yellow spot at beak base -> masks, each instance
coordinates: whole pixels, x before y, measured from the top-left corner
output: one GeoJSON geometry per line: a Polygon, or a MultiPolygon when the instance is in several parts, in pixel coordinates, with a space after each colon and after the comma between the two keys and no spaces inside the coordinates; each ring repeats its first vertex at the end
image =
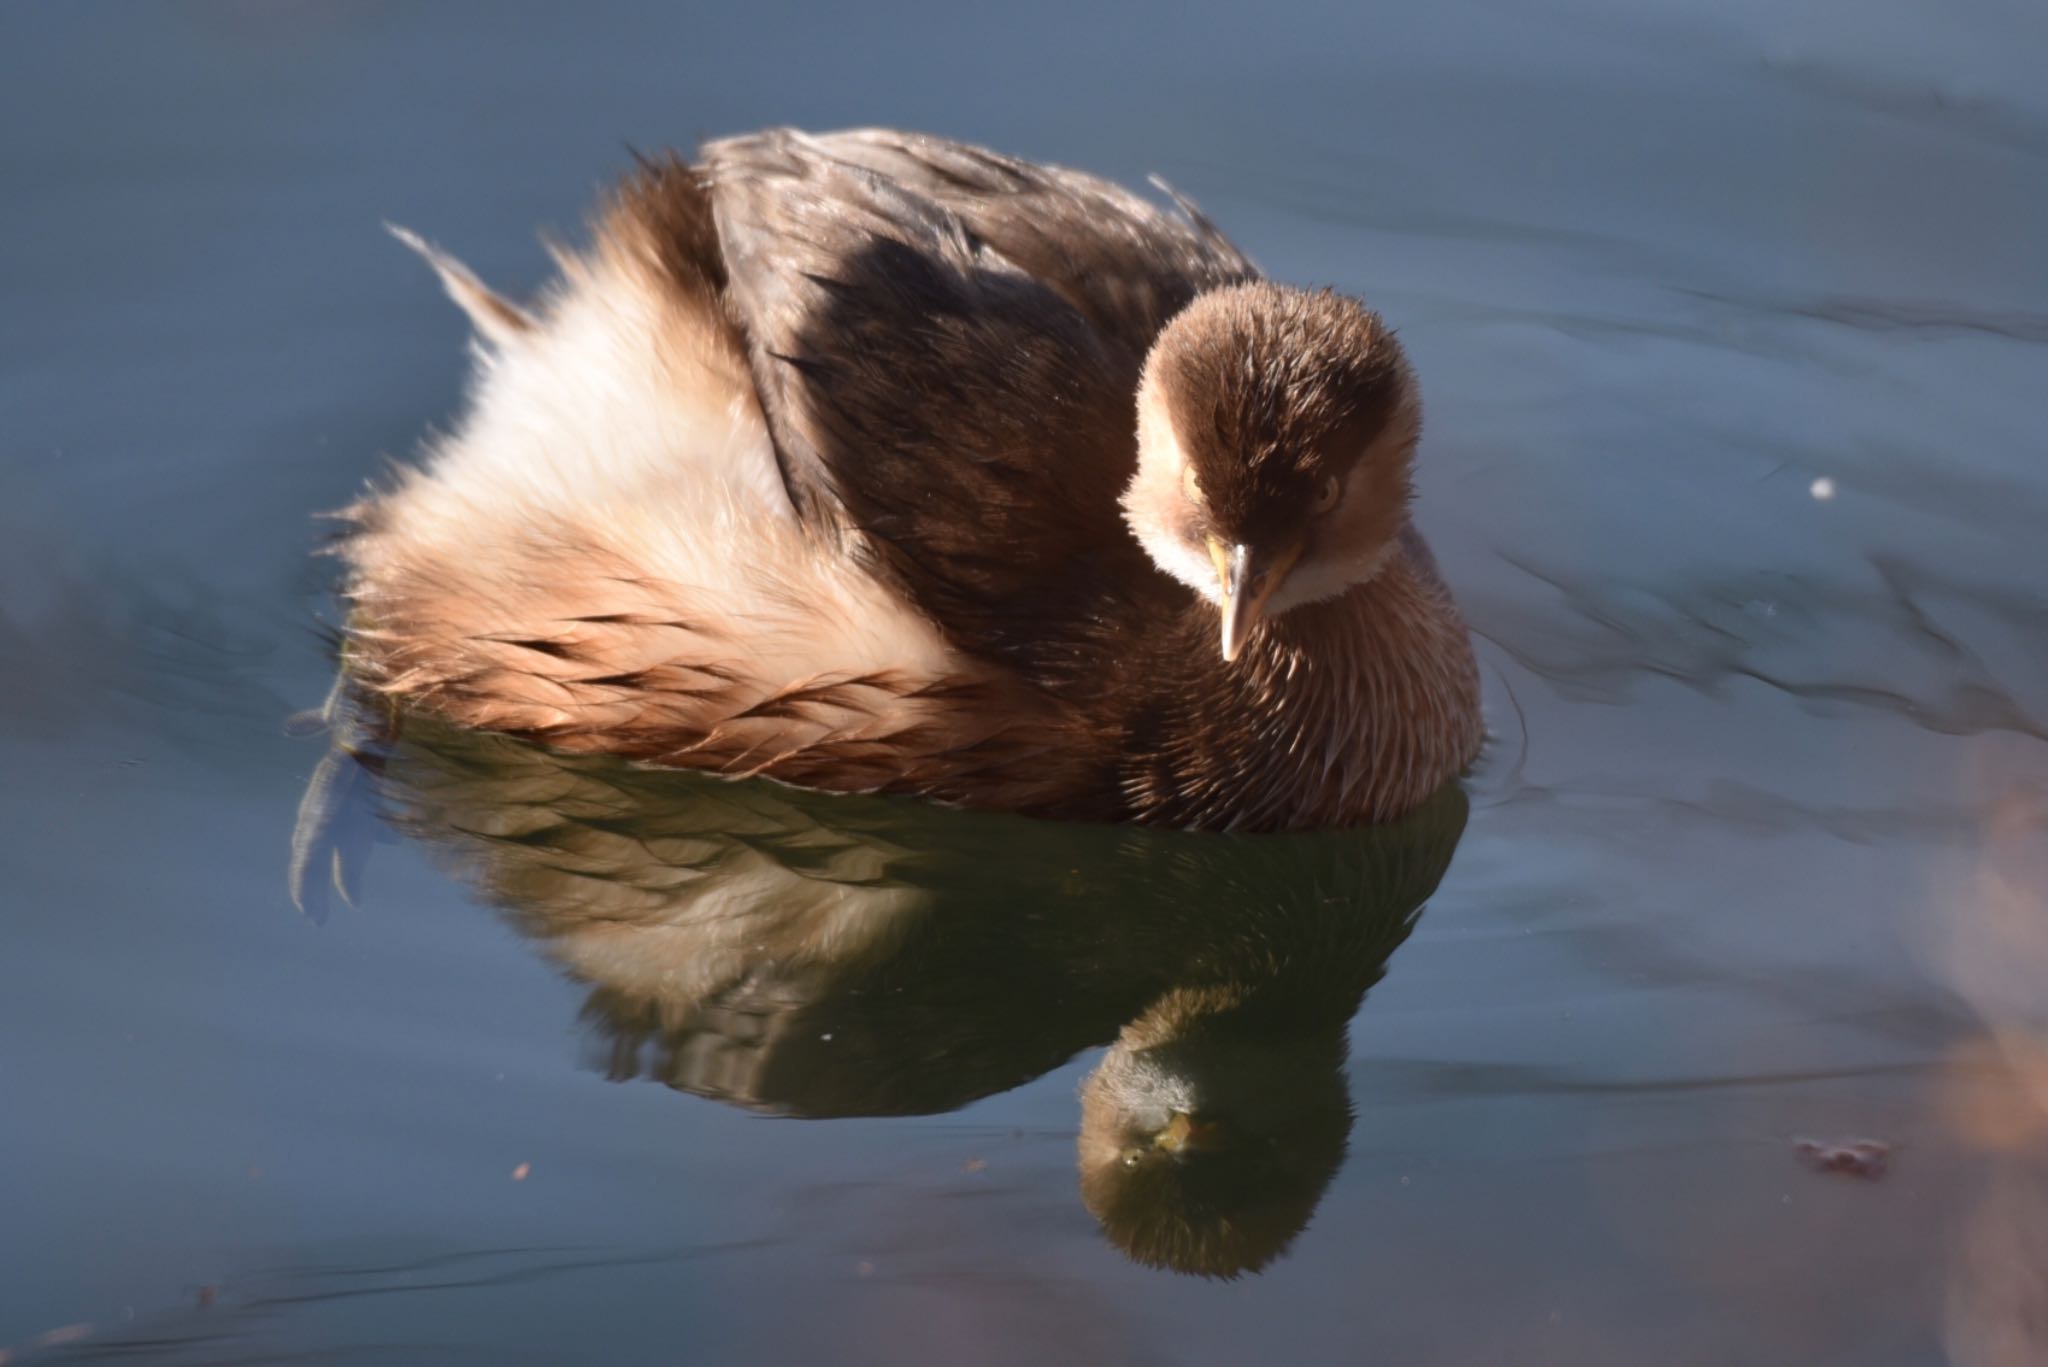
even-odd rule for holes
{"type": "Polygon", "coordinates": [[[1169,1153],[1196,1152],[1217,1147],[1221,1138],[1221,1126],[1217,1123],[1200,1120],[1184,1112],[1174,1112],[1167,1125],[1154,1138],[1154,1147],[1169,1153]]]}

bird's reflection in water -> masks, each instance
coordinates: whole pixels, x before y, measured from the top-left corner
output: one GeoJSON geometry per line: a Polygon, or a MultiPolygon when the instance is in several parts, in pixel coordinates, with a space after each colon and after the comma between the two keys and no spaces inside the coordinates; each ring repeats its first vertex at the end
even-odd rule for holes
{"type": "Polygon", "coordinates": [[[298,848],[300,870],[343,868],[351,808],[373,798],[386,820],[444,853],[519,930],[590,991],[583,1013],[605,1069],[764,1112],[811,1117],[936,1113],[1025,1083],[1105,1040],[1111,1048],[1081,1089],[1080,1192],[1110,1238],[1134,1260],[1186,1272],[1229,1277],[1264,1267],[1300,1233],[1343,1158],[1352,1118],[1344,1071],[1347,1024],[1445,871],[1465,821],[1465,797],[1453,786],[1401,824],[1360,831],[1249,837],[1054,823],[635,768],[409,718],[374,746],[344,735],[307,800],[298,848]]]}

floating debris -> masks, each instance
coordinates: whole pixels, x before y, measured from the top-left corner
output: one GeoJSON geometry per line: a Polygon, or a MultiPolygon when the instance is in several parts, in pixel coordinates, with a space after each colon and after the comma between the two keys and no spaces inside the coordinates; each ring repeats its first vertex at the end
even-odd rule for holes
{"type": "Polygon", "coordinates": [[[1818,1171],[1838,1173],[1870,1180],[1883,1177],[1887,1174],[1892,1146],[1881,1141],[1865,1139],[1834,1143],[1802,1138],[1794,1141],[1795,1151],[1818,1171]]]}

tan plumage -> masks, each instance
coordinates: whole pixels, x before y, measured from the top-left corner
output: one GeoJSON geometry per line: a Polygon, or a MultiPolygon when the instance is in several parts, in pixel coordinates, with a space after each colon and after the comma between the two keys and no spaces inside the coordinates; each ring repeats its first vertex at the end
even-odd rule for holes
{"type": "Polygon", "coordinates": [[[1268,286],[1205,219],[1174,216],[1099,180],[936,140],[867,131],[816,138],[780,132],[709,145],[702,164],[649,163],[606,206],[589,252],[562,258],[562,279],[531,312],[497,298],[450,258],[429,257],[480,328],[480,360],[469,414],[413,471],[357,507],[347,540],[350,670],[372,689],[466,725],[512,732],[559,747],[844,791],[888,791],[1057,816],[1284,829],[1382,819],[1410,808],[1468,763],[1479,742],[1475,677],[1463,626],[1405,512],[1416,408],[1405,362],[1378,321],[1351,302],[1268,286]],[[1287,562],[1237,596],[1239,659],[1216,654],[1216,581],[1201,542],[1272,534],[1294,547],[1287,562]],[[1184,375],[1241,355],[1247,380],[1228,413],[1192,413],[1184,375]],[[1296,505],[1341,487],[1328,510],[1296,505]]]}

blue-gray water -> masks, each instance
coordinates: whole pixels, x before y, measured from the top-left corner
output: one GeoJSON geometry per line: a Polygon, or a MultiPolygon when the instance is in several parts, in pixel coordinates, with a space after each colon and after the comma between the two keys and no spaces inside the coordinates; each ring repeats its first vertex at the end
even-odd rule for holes
{"type": "Polygon", "coordinates": [[[2033,1364],[2048,1360],[2048,70],[2048,12],[2032,0],[1453,3],[1378,7],[744,7],[323,4],[24,5],[0,9],[0,1301],[0,1354],[48,1362],[1175,1362],[2033,1364]],[[1192,194],[1275,276],[1359,291],[1402,331],[1429,405],[1420,516],[1479,634],[1494,741],[1460,808],[1370,841],[1237,851],[662,783],[430,734],[388,767],[358,902],[313,926],[291,908],[284,877],[299,799],[325,748],[282,725],[327,690],[319,522],[460,401],[462,322],[379,220],[413,224],[515,291],[548,271],[536,227],[572,234],[595,189],[645,147],[770,124],[917,126],[1192,194]],[[1081,1198],[1076,1133],[1105,1044],[1193,982],[1289,1005],[1250,1045],[1216,1028],[1189,1045],[1301,1134],[1356,1112],[1306,1231],[1259,1274],[1209,1281],[1128,1260],[1081,1198]],[[1892,1145],[1882,1178],[1816,1171],[1799,1140],[1892,1145]]]}

